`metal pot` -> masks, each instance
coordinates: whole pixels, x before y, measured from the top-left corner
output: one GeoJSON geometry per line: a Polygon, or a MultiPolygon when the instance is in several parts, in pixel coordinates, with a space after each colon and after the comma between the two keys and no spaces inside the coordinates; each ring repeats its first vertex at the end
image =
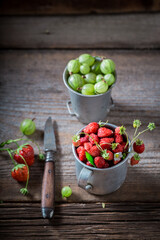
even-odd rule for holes
{"type": "MultiPolygon", "coordinates": [[[[101,195],[108,194],[113,192],[120,188],[123,183],[125,180],[127,172],[127,167],[128,163],[127,161],[130,156],[131,148],[131,146],[128,151],[130,151],[129,152],[126,158],[122,161],[116,165],[108,168],[101,169],[88,166],[81,161],[79,159],[77,155],[75,147],[72,144],[72,150],[75,158],[76,170],[76,174],[78,185],[79,186],[84,189],[88,192],[92,194],[101,195]]],[[[113,130],[118,126],[111,124],[107,123],[106,126],[112,130],[113,130]]],[[[78,131],[77,134],[79,134],[84,128],[84,127],[78,131]]],[[[130,139],[129,142],[130,144],[130,139]]]]}
{"type": "MultiPolygon", "coordinates": [[[[68,89],[70,97],[71,100],[67,100],[67,107],[69,112],[71,116],[76,116],[77,118],[80,122],[88,124],[90,122],[95,122],[100,120],[105,121],[107,117],[107,115],[111,108],[114,106],[111,94],[112,89],[116,82],[111,86],[107,92],[103,94],[93,95],[82,95],[82,94],[75,91],[68,85],[68,81],[69,73],[66,65],[66,67],[63,73],[63,80],[65,85],[68,89]],[[73,113],[70,108],[70,104],[72,105],[73,113]]],[[[115,73],[115,81],[116,79],[116,71],[115,73]]],[[[97,60],[100,58],[96,58],[97,60]]]]}

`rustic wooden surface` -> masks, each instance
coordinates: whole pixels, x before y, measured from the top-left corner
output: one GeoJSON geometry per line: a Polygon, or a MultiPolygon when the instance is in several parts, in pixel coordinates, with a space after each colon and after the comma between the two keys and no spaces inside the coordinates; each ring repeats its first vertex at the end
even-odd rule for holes
{"type": "Polygon", "coordinates": [[[75,0],[51,0],[53,1],[47,0],[30,0],[26,1],[16,0],[13,1],[11,0],[0,1],[0,14],[3,15],[42,15],[65,14],[81,14],[104,13],[115,13],[138,12],[154,12],[160,10],[160,0],[151,0],[147,1],[141,0],[129,0],[131,1],[125,0],[121,1],[117,0],[107,1],[103,0],[99,1],[95,0],[83,0],[79,1],[75,0]]]}
{"type": "Polygon", "coordinates": [[[160,48],[160,13],[153,14],[119,14],[113,15],[69,16],[58,16],[50,17],[52,16],[36,17],[0,17],[0,48],[11,48],[24,49],[28,48],[32,49],[57,48],[77,49],[81,48],[86,49],[90,48],[95,49],[95,48],[106,49],[110,48],[127,49],[145,49],[143,48],[151,49],[160,48]]]}
{"type": "MultiPolygon", "coordinates": [[[[159,146],[160,134],[159,122],[160,112],[160,83],[159,79],[160,71],[159,66],[160,58],[158,26],[160,21],[159,14],[139,15],[139,25],[142,32],[141,36],[128,38],[129,49],[127,51],[125,36],[120,35],[116,42],[114,31],[110,32],[110,40],[113,36],[112,50],[110,45],[104,44],[101,49],[97,49],[100,42],[95,36],[90,50],[85,49],[84,43],[88,44],[87,37],[82,37],[84,44],[77,38],[68,48],[70,39],[74,39],[74,30],[70,31],[68,45],[65,45],[65,31],[56,38],[47,38],[40,43],[38,31],[31,39],[30,35],[35,31],[29,30],[30,34],[22,35],[31,25],[31,17],[10,17],[1,18],[0,30],[5,34],[0,34],[0,46],[6,48],[0,51],[0,142],[19,135],[19,124],[25,118],[36,118],[37,132],[31,137],[43,147],[43,131],[45,121],[50,114],[55,121],[57,146],[58,150],[56,157],[56,212],[54,221],[42,220],[40,207],[41,187],[44,164],[36,158],[35,164],[31,167],[29,189],[30,193],[27,197],[20,196],[19,189],[23,184],[16,183],[10,176],[12,164],[7,154],[0,154],[1,165],[0,170],[0,200],[2,201],[0,215],[0,239],[7,239],[125,239],[160,239],[160,164],[159,160],[160,156],[159,146]],[[132,122],[135,118],[141,119],[145,128],[149,122],[155,122],[157,128],[153,133],[147,132],[143,138],[146,146],[146,150],[139,165],[134,167],[129,166],[126,181],[120,189],[112,194],[104,196],[97,196],[91,195],[78,187],[76,182],[74,158],[71,149],[71,136],[84,125],[69,115],[66,106],[69,95],[63,83],[62,76],[63,70],[68,61],[87,51],[93,55],[103,55],[113,59],[116,64],[118,79],[112,93],[115,105],[108,116],[109,122],[120,125],[124,124],[127,128],[129,135],[133,135],[132,122]],[[61,198],[60,190],[63,185],[70,185],[74,194],[67,200],[61,198]],[[152,25],[152,34],[147,41],[147,21],[152,25]],[[102,202],[106,202],[106,208],[102,209],[102,202]],[[20,21],[24,22],[23,27],[19,28],[20,21]],[[125,44],[119,45],[118,41],[125,44]],[[61,39],[61,45],[57,42],[61,39]],[[151,21],[147,20],[149,15],[151,21]]],[[[45,22],[45,27],[55,21],[55,17],[48,18],[33,18],[38,19],[39,27],[45,22]]],[[[68,22],[72,28],[73,17],[67,17],[62,20],[68,22]]],[[[133,27],[133,36],[140,30],[133,27]]],[[[93,15],[87,19],[90,24],[93,15]]],[[[59,25],[53,29],[58,31],[59,25]]],[[[98,20],[101,16],[93,17],[98,20]]],[[[134,15],[128,15],[135,19],[134,15]]],[[[129,34],[124,32],[127,38],[129,34]]]]}

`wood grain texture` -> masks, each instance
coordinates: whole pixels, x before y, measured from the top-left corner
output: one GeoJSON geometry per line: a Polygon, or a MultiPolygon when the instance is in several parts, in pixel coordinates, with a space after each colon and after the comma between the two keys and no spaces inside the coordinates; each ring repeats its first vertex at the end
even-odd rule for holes
{"type": "Polygon", "coordinates": [[[160,48],[160,13],[154,14],[132,14],[102,15],[78,16],[72,16],[30,17],[0,17],[0,48],[15,48],[19,49],[36,48],[40,49],[45,48],[55,49],[56,48],[65,49],[63,48],[72,49],[82,49],[94,48],[107,49],[114,48],[129,49],[160,48]]]}
{"type": "Polygon", "coordinates": [[[41,218],[40,203],[16,203],[5,203],[0,205],[0,237],[4,239],[39,239],[105,239],[121,239],[125,240],[134,239],[159,239],[160,233],[160,203],[128,203],[106,203],[106,207],[103,209],[101,203],[87,204],[57,204],[55,210],[55,215],[53,220],[49,221],[41,218]]]}
{"type": "MultiPolygon", "coordinates": [[[[71,202],[83,202],[108,201],[112,202],[121,201],[137,201],[156,202],[160,200],[160,164],[159,160],[160,154],[159,150],[160,130],[159,126],[160,108],[160,83],[159,79],[160,71],[159,67],[160,57],[159,51],[95,51],[89,51],[93,55],[103,55],[114,60],[116,64],[118,77],[116,85],[113,90],[112,95],[115,103],[115,107],[111,111],[108,116],[109,122],[119,125],[124,124],[127,128],[130,137],[133,133],[132,126],[132,121],[137,118],[141,120],[146,128],[148,122],[155,122],[157,129],[153,133],[147,132],[143,138],[146,146],[146,150],[142,155],[142,159],[139,165],[134,167],[129,167],[127,177],[125,182],[119,190],[112,194],[100,197],[89,194],[77,186],[74,159],[71,148],[71,137],[84,125],[75,118],[70,116],[66,107],[66,102],[69,98],[68,92],[63,83],[62,78],[62,73],[65,66],[70,59],[78,57],[85,50],[77,51],[60,51],[56,50],[44,51],[32,51],[0,51],[0,123],[1,127],[0,132],[0,141],[19,136],[19,126],[21,121],[26,118],[36,118],[37,132],[32,136],[43,148],[43,137],[44,123],[50,114],[55,121],[56,137],[58,151],[56,157],[56,202],[66,201],[61,198],[61,188],[65,185],[70,185],[74,193],[68,201],[71,202]]],[[[10,201],[40,201],[41,186],[44,166],[44,163],[36,158],[35,164],[30,169],[30,180],[29,187],[30,195],[24,197],[18,192],[22,185],[13,180],[10,175],[12,165],[7,154],[1,154],[0,159],[1,163],[0,174],[0,199],[10,201]]]]}
{"type": "Polygon", "coordinates": [[[29,0],[23,2],[19,0],[6,0],[0,2],[0,14],[3,15],[41,15],[64,14],[73,14],[104,13],[108,13],[131,12],[135,12],[160,11],[160,0],[151,0],[147,1],[139,0],[133,0],[129,1],[125,0],[121,1],[117,0],[108,1],[86,0],[76,1],[78,0],[51,0],[53,1],[47,0],[35,0],[37,1],[29,0]]]}
{"type": "Polygon", "coordinates": [[[41,201],[42,201],[41,205],[44,209],[45,207],[50,208],[54,208],[55,194],[55,166],[54,162],[46,162],[45,165],[43,178],[42,185],[42,196],[41,201]]]}

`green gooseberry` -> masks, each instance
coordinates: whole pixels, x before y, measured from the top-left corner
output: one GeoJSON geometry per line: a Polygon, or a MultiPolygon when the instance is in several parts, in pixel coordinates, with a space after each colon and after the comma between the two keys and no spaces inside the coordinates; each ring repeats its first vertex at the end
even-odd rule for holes
{"type": "Polygon", "coordinates": [[[88,64],[85,63],[80,66],[80,70],[81,74],[86,74],[90,72],[90,68],[88,64]]]}
{"type": "Polygon", "coordinates": [[[62,196],[63,198],[66,197],[66,198],[70,197],[72,193],[72,189],[68,186],[64,186],[61,191],[62,196]]]}
{"type": "Polygon", "coordinates": [[[115,63],[110,59],[105,59],[101,62],[100,67],[100,68],[103,74],[113,73],[115,70],[115,63]]]}
{"type": "Polygon", "coordinates": [[[30,135],[34,133],[36,129],[36,126],[34,121],[30,119],[26,119],[22,121],[20,127],[20,131],[25,135],[30,135]]]}
{"type": "Polygon", "coordinates": [[[96,75],[97,74],[93,73],[89,72],[91,73],[86,74],[84,79],[85,79],[86,84],[87,83],[91,83],[92,84],[96,83],[96,75]]]}
{"type": "Polygon", "coordinates": [[[106,74],[104,77],[104,79],[108,85],[109,86],[110,86],[115,82],[115,78],[113,74],[106,74]]]}
{"type": "Polygon", "coordinates": [[[95,95],[94,86],[93,84],[85,84],[82,88],[81,94],[82,93],[84,95],[95,95]]]}
{"type": "Polygon", "coordinates": [[[104,76],[102,74],[98,74],[96,77],[96,82],[99,82],[104,79],[104,76]]]}
{"type": "Polygon", "coordinates": [[[83,78],[82,78],[80,74],[72,74],[68,79],[68,83],[69,85],[73,90],[78,91],[80,92],[81,88],[84,84],[85,83],[83,78]]]}
{"type": "Polygon", "coordinates": [[[90,66],[92,66],[95,61],[95,58],[93,57],[89,54],[83,54],[79,56],[79,62],[82,64],[86,63],[87,64],[90,66]]]}
{"type": "Polygon", "coordinates": [[[108,84],[103,80],[99,82],[94,85],[95,92],[98,94],[100,94],[105,93],[108,89],[108,84]]]}
{"type": "Polygon", "coordinates": [[[78,60],[70,60],[67,66],[69,73],[74,73],[74,74],[79,72],[80,70],[80,64],[78,60]]]}

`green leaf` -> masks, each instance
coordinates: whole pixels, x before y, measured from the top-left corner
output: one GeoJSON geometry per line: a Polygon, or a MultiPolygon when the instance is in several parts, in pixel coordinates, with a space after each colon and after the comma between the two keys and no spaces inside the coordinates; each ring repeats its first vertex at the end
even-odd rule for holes
{"type": "Polygon", "coordinates": [[[92,156],[87,152],[85,153],[86,155],[86,157],[89,162],[95,167],[96,167],[94,163],[94,160],[92,156]]]}

